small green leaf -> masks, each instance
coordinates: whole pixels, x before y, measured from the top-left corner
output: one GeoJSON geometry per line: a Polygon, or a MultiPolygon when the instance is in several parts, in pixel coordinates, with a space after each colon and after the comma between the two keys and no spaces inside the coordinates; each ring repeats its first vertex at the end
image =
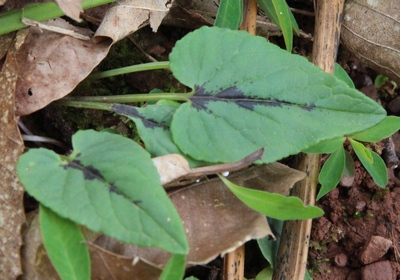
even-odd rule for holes
{"type": "Polygon", "coordinates": [[[378,89],[382,87],[389,79],[387,76],[382,75],[378,75],[375,80],[374,83],[376,88],[378,89]]]}
{"type": "Polygon", "coordinates": [[[346,71],[337,63],[335,61],[335,64],[334,75],[339,79],[346,83],[349,87],[355,89],[355,88],[354,84],[352,80],[348,75],[346,71]]]}
{"type": "Polygon", "coordinates": [[[293,40],[293,36],[292,31],[293,29],[298,35],[299,30],[296,22],[293,15],[290,10],[285,0],[256,0],[260,7],[275,24],[281,28],[286,46],[287,51],[290,52],[292,51],[293,40]]]}
{"type": "Polygon", "coordinates": [[[193,94],[189,97],[190,101],[181,105],[172,117],[171,130],[173,140],[182,152],[199,161],[214,162],[235,162],[261,148],[266,148],[261,162],[267,163],[274,162],[289,155],[297,153],[323,140],[331,139],[360,131],[376,124],[386,116],[386,111],[377,103],[363,94],[349,87],[332,75],[326,73],[302,57],[291,54],[269,43],[263,38],[251,35],[243,31],[236,31],[214,27],[203,27],[187,35],[176,44],[170,55],[170,67],[174,75],[179,81],[193,89],[193,94]]]}
{"type": "Polygon", "coordinates": [[[390,136],[400,129],[400,117],[392,116],[388,116],[380,122],[374,126],[360,132],[354,134],[350,136],[353,139],[365,142],[370,142],[374,143],[379,141],[390,136]]]}
{"type": "Polygon", "coordinates": [[[343,144],[346,139],[345,137],[337,137],[337,138],[326,140],[324,140],[304,150],[303,151],[303,152],[308,153],[313,153],[320,154],[324,153],[329,154],[327,153],[332,153],[340,148],[340,146],[343,146],[343,144]]]}
{"type": "Polygon", "coordinates": [[[323,166],[320,172],[319,177],[319,181],[321,184],[321,188],[318,194],[316,199],[319,200],[323,196],[328,193],[337,186],[342,176],[345,166],[345,151],[342,144],[337,150],[333,152],[323,166]]]}
{"type": "Polygon", "coordinates": [[[166,265],[159,279],[159,280],[182,279],[185,273],[185,267],[186,255],[176,254],[174,254],[170,259],[166,265]]]}
{"type": "Polygon", "coordinates": [[[214,25],[223,28],[227,28],[235,30],[239,27],[242,22],[243,18],[243,0],[221,0],[219,6],[217,14],[214,25]]]}
{"type": "Polygon", "coordinates": [[[162,248],[172,253],[187,254],[188,246],[184,229],[178,213],[162,187],[158,173],[149,155],[140,145],[125,137],[104,132],[96,132],[91,130],[77,132],[72,138],[74,152],[68,157],[61,157],[53,152],[45,149],[32,149],[21,156],[17,165],[18,176],[28,193],[62,217],[66,217],[79,224],[83,225],[96,232],[101,232],[122,241],[142,246],[150,246],[162,248]]]}
{"type": "Polygon", "coordinates": [[[349,138],[349,140],[352,146],[358,157],[361,161],[365,161],[372,165],[373,162],[373,158],[370,150],[367,148],[362,144],[356,141],[351,138],[349,138]]]}
{"type": "Polygon", "coordinates": [[[271,268],[277,267],[276,266],[276,259],[279,247],[280,241],[280,237],[281,235],[284,222],[280,220],[269,218],[268,221],[269,225],[273,231],[276,239],[275,240],[271,240],[269,235],[263,238],[257,240],[257,242],[262,253],[264,257],[268,262],[271,268]]]}
{"type": "Polygon", "coordinates": [[[274,271],[272,267],[266,267],[268,268],[264,268],[261,272],[257,274],[256,278],[253,280],[271,280],[273,276],[274,271]]]}
{"type": "Polygon", "coordinates": [[[381,187],[385,187],[388,182],[388,176],[386,166],[384,162],[380,156],[376,153],[366,148],[362,144],[350,139],[351,143],[356,154],[365,168],[370,174],[374,180],[377,185],[381,187]],[[365,155],[366,154],[365,150],[368,150],[372,157],[372,161],[368,160],[365,155]]]}
{"type": "Polygon", "coordinates": [[[91,280],[90,272],[91,268],[90,263],[90,258],[85,239],[75,223],[59,216],[48,208],[40,204],[40,213],[39,217],[40,221],[40,228],[43,240],[43,243],[49,257],[60,278],[64,280],[91,280]]]}
{"type": "Polygon", "coordinates": [[[322,216],[323,210],[315,206],[305,206],[299,197],[288,197],[275,193],[271,193],[242,187],[234,184],[224,177],[220,175],[219,176],[224,183],[232,192],[236,196],[243,202],[252,209],[272,218],[280,220],[299,220],[310,219],[322,216]]]}
{"type": "Polygon", "coordinates": [[[343,174],[343,176],[345,176],[349,178],[354,176],[355,168],[354,161],[350,154],[346,151],[345,152],[345,166],[343,174]]]}

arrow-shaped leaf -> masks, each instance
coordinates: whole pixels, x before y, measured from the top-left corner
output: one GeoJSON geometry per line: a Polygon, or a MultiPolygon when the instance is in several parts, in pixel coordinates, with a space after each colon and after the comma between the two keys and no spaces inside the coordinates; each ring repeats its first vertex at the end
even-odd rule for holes
{"type": "Polygon", "coordinates": [[[185,232],[179,216],[174,207],[161,185],[159,177],[149,155],[141,146],[129,139],[121,136],[105,132],[97,132],[90,130],[77,132],[72,139],[74,151],[70,157],[61,157],[53,152],[45,149],[33,149],[21,156],[17,168],[19,178],[29,193],[44,205],[61,216],[83,225],[96,232],[100,232],[125,242],[136,244],[140,246],[150,246],[162,248],[173,253],[186,254],[188,249],[185,232]]]}
{"type": "Polygon", "coordinates": [[[269,43],[263,38],[249,35],[245,32],[216,28],[203,27],[186,36],[178,42],[170,55],[170,66],[175,77],[188,86],[193,88],[193,94],[190,98],[190,102],[181,105],[174,114],[171,125],[173,140],[183,152],[198,160],[213,162],[231,162],[236,161],[261,148],[265,148],[263,162],[273,162],[289,155],[297,153],[323,140],[331,139],[363,130],[374,125],[384,118],[386,114],[385,110],[373,100],[353,89],[332,75],[325,73],[302,57],[290,54],[269,43]]]}

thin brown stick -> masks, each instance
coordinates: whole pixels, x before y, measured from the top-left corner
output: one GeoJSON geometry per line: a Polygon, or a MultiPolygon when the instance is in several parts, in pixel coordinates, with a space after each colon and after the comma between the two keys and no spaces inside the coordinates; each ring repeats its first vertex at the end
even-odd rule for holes
{"type": "Polygon", "coordinates": [[[243,245],[239,247],[234,251],[225,255],[224,260],[224,264],[223,268],[224,273],[223,276],[223,280],[240,280],[244,278],[244,264],[245,246],[243,245]]]}
{"type": "MultiPolygon", "coordinates": [[[[336,58],[337,50],[339,44],[340,28],[343,10],[344,0],[317,0],[316,18],[315,35],[312,60],[318,66],[328,73],[333,73],[334,69],[334,62],[336,58]]],[[[281,238],[281,243],[279,248],[277,265],[273,279],[304,279],[305,274],[312,220],[306,220],[304,221],[289,221],[285,222],[281,238]]],[[[308,205],[313,205],[315,201],[316,190],[320,165],[320,155],[306,154],[301,154],[298,158],[298,169],[307,173],[307,178],[295,185],[292,194],[299,197],[308,205]]]]}
{"type": "Polygon", "coordinates": [[[245,30],[250,34],[255,35],[256,33],[256,29],[257,9],[257,4],[256,0],[246,0],[248,1],[244,1],[244,5],[245,11],[243,20],[242,24],[239,29],[241,30],[245,30]]]}

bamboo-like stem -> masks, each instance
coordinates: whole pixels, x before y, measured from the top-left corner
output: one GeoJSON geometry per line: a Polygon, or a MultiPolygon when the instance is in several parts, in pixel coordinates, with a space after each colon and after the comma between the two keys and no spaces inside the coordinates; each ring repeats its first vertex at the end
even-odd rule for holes
{"type": "MultiPolygon", "coordinates": [[[[312,219],[303,221],[289,221],[285,222],[281,238],[281,242],[278,254],[277,266],[273,278],[274,280],[287,279],[299,280],[304,279],[308,254],[309,241],[311,229],[312,219]]],[[[334,67],[340,35],[340,28],[344,4],[344,0],[319,0],[317,3],[315,33],[315,38],[313,48],[313,54],[312,59],[314,63],[328,73],[333,73],[334,67]]],[[[320,155],[310,154],[302,154],[298,156],[298,162],[297,166],[299,170],[306,172],[307,176],[305,179],[295,185],[292,194],[299,197],[308,205],[313,205],[315,202],[317,182],[320,165],[320,155]]]]}
{"type": "MultiPolygon", "coordinates": [[[[63,16],[64,12],[60,9],[56,3],[52,2],[44,3],[30,5],[20,10],[14,10],[0,15],[0,35],[1,35],[27,27],[22,21],[22,17],[34,20],[39,22],[63,16]]],[[[86,9],[117,1],[115,0],[82,0],[82,8],[86,9]]]]}
{"type": "MultiPolygon", "coordinates": [[[[225,255],[224,260],[224,265],[222,275],[222,280],[229,280],[244,279],[244,267],[245,249],[245,245],[243,245],[232,252],[225,255]]],[[[244,0],[244,18],[242,23],[239,29],[247,31],[250,34],[255,35],[256,33],[257,4],[256,0],[244,0]]]]}
{"type": "Polygon", "coordinates": [[[244,266],[245,246],[243,245],[239,247],[234,251],[225,255],[224,259],[224,263],[223,270],[224,272],[222,280],[236,280],[240,279],[240,280],[244,279],[244,266]]]}
{"type": "Polygon", "coordinates": [[[257,9],[257,4],[256,0],[247,0],[249,1],[245,1],[245,8],[244,19],[239,29],[247,31],[250,34],[255,35],[256,33],[256,29],[257,9]]]}

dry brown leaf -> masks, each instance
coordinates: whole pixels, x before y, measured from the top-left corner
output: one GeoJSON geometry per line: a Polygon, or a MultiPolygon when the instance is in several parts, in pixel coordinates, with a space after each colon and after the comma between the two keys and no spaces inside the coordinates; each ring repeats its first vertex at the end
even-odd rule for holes
{"type": "Polygon", "coordinates": [[[23,204],[23,188],[19,182],[17,176],[15,169],[19,156],[23,151],[24,146],[18,128],[14,112],[14,99],[18,70],[16,59],[16,53],[24,40],[26,35],[23,31],[18,33],[13,46],[9,49],[6,60],[0,74],[0,110],[1,114],[0,125],[0,139],[1,151],[0,172],[1,176],[0,195],[0,251],[1,255],[0,262],[0,274],[2,279],[14,279],[21,273],[20,248],[22,244],[21,235],[21,225],[25,220],[23,204]]]}
{"type": "Polygon", "coordinates": [[[3,35],[0,36],[0,60],[4,58],[11,44],[14,40],[15,36],[15,33],[13,32],[11,33],[10,33],[3,35]]]}
{"type": "MultiPolygon", "coordinates": [[[[17,57],[19,76],[17,83],[16,100],[16,114],[20,116],[29,114],[42,108],[53,101],[62,98],[73,90],[79,82],[83,80],[103,58],[107,55],[111,42],[107,41],[96,44],[90,41],[84,41],[64,35],[62,35],[35,27],[30,27],[28,35],[25,42],[17,53],[17,57]]],[[[83,29],[74,27],[62,19],[51,20],[59,27],[70,29],[85,35],[90,35],[90,31],[83,29]]]]}
{"type": "Polygon", "coordinates": [[[55,1],[60,8],[65,14],[66,15],[72,19],[79,22],[81,21],[80,17],[80,13],[84,12],[83,11],[81,0],[55,0],[55,1]]]}
{"type": "Polygon", "coordinates": [[[202,177],[219,173],[237,171],[246,168],[254,162],[261,159],[264,149],[260,149],[236,162],[221,164],[206,166],[190,169],[188,161],[182,156],[178,154],[171,154],[153,158],[152,160],[160,177],[161,184],[167,189],[173,187],[187,185],[202,177]]]}
{"type": "Polygon", "coordinates": [[[115,3],[107,12],[95,35],[94,41],[100,41],[104,37],[111,38],[115,42],[125,37],[139,29],[139,27],[149,20],[151,26],[154,32],[156,32],[163,18],[165,17],[169,10],[167,6],[168,0],[122,0],[115,3]]]}
{"type": "MultiPolygon", "coordinates": [[[[234,196],[224,184],[218,178],[208,181],[192,185],[174,192],[170,196],[183,221],[186,231],[190,249],[187,259],[188,264],[205,264],[219,255],[232,251],[251,239],[256,239],[272,234],[264,215],[252,210],[234,196]]],[[[232,182],[245,187],[288,195],[290,189],[294,183],[304,178],[305,174],[278,163],[259,166],[238,172],[229,177],[232,182]]],[[[131,258],[139,257],[147,262],[160,267],[164,266],[170,255],[159,249],[141,248],[128,244],[110,241],[108,237],[101,236],[95,243],[106,249],[131,258]]]]}
{"type": "MultiPolygon", "coordinates": [[[[206,263],[219,255],[231,251],[251,239],[272,235],[267,222],[265,216],[252,210],[237,199],[219,179],[214,179],[207,182],[200,183],[173,192],[170,196],[184,222],[190,246],[190,251],[188,257],[188,264],[206,263]]],[[[164,266],[170,256],[169,254],[161,250],[153,248],[139,248],[100,234],[91,232],[85,229],[84,233],[89,246],[92,262],[92,279],[132,279],[149,280],[158,279],[160,272],[160,267],[164,266]]],[[[235,173],[228,178],[233,182],[248,187],[275,192],[286,195],[295,182],[304,178],[305,174],[278,163],[262,165],[235,173]]],[[[44,250],[40,234],[37,215],[32,222],[28,222],[27,232],[24,236],[25,245],[22,252],[24,262],[25,279],[58,279],[44,250]]]]}
{"type": "MultiPolygon", "coordinates": [[[[159,278],[161,270],[139,260],[133,266],[132,259],[113,253],[109,252],[98,246],[89,243],[88,246],[90,254],[91,262],[92,279],[102,279],[106,280],[110,279],[127,280],[155,280],[159,278]]],[[[23,263],[23,268],[24,272],[23,279],[32,280],[46,280],[50,279],[55,280],[60,278],[50,262],[43,244],[42,237],[40,233],[39,218],[38,211],[29,213],[27,220],[27,225],[23,234],[24,241],[24,245],[21,252],[23,263]]],[[[112,241],[119,242],[114,240],[112,241]]]]}

